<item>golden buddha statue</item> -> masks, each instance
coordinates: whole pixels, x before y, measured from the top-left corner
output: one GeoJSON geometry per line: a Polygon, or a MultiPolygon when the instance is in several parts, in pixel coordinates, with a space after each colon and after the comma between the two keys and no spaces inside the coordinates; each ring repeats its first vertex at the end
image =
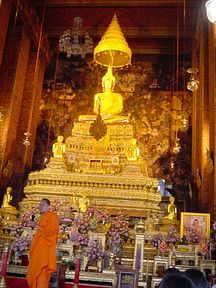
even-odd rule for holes
{"type": "Polygon", "coordinates": [[[54,155],[55,158],[62,158],[64,153],[65,153],[66,147],[65,143],[63,143],[63,141],[64,137],[61,135],[60,134],[57,138],[57,142],[53,144],[52,151],[54,155]]]}
{"type": "Polygon", "coordinates": [[[170,203],[168,204],[168,208],[167,210],[168,214],[163,217],[163,220],[176,220],[177,218],[177,208],[175,204],[174,205],[175,199],[173,196],[170,196],[169,199],[170,203]]]}
{"type": "Polygon", "coordinates": [[[113,115],[117,114],[121,112],[123,108],[123,103],[122,96],[118,93],[114,93],[115,82],[115,78],[112,73],[112,68],[110,65],[105,75],[103,76],[102,81],[103,93],[97,93],[94,98],[94,111],[95,113],[99,113],[99,108],[100,106],[100,111],[103,116],[103,114],[108,115],[113,115]]]}
{"type": "Polygon", "coordinates": [[[137,140],[134,138],[132,138],[128,144],[128,146],[127,150],[126,155],[129,161],[130,160],[137,160],[137,159],[139,155],[139,148],[137,146],[137,140]]]}
{"type": "Polygon", "coordinates": [[[114,91],[115,83],[115,78],[112,73],[112,68],[113,67],[109,66],[107,71],[105,75],[102,78],[102,82],[103,92],[107,93],[108,94],[113,92],[114,91]]]}
{"type": "Polygon", "coordinates": [[[2,205],[1,207],[4,208],[10,208],[14,207],[9,204],[11,201],[13,197],[10,193],[12,192],[12,188],[11,187],[7,187],[6,193],[4,195],[2,205]]]}
{"type": "Polygon", "coordinates": [[[177,230],[179,229],[179,225],[180,223],[178,219],[177,221],[177,207],[174,202],[175,202],[175,199],[172,195],[171,197],[170,195],[169,200],[170,203],[168,204],[167,211],[166,215],[164,216],[159,224],[160,228],[160,231],[165,231],[167,232],[170,226],[170,224],[174,225],[177,230]]]}
{"type": "Polygon", "coordinates": [[[17,218],[18,212],[14,206],[10,205],[10,203],[13,198],[12,194],[11,196],[12,189],[11,187],[7,187],[6,193],[4,195],[2,205],[0,209],[1,220],[2,225],[6,232],[4,232],[4,237],[8,238],[12,237],[10,235],[11,225],[13,224],[17,224],[17,218]]]}
{"type": "Polygon", "coordinates": [[[86,212],[89,204],[89,200],[84,193],[82,196],[83,197],[79,199],[79,212],[83,213],[86,212]]]}
{"type": "Polygon", "coordinates": [[[73,191],[71,199],[72,201],[72,206],[76,208],[77,208],[78,204],[78,197],[77,196],[73,191]]]}

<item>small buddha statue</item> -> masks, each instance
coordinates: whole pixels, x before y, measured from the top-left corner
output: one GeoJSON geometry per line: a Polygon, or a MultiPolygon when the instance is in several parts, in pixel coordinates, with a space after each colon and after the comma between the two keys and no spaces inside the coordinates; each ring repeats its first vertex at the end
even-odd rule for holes
{"type": "Polygon", "coordinates": [[[170,196],[169,199],[170,203],[168,205],[168,214],[163,217],[163,220],[176,220],[177,218],[177,208],[175,204],[174,205],[175,199],[173,196],[170,196]]]}
{"type": "Polygon", "coordinates": [[[7,187],[6,193],[4,195],[2,205],[1,207],[4,208],[10,208],[14,207],[9,204],[11,201],[13,197],[10,193],[12,192],[12,188],[11,187],[7,187]]]}
{"type": "Polygon", "coordinates": [[[79,211],[82,213],[86,212],[89,204],[89,200],[84,193],[82,196],[83,197],[79,199],[79,211]]]}
{"type": "Polygon", "coordinates": [[[127,150],[126,155],[129,160],[137,160],[137,159],[139,155],[139,148],[137,146],[137,142],[135,138],[132,138],[129,143],[128,145],[128,149],[127,150]]]}
{"type": "Polygon", "coordinates": [[[66,148],[65,142],[64,144],[63,141],[64,137],[61,135],[60,134],[57,138],[57,142],[53,144],[52,151],[54,155],[55,158],[62,158],[65,152],[66,148]]]}
{"type": "Polygon", "coordinates": [[[78,197],[77,196],[73,191],[72,196],[71,198],[73,207],[77,207],[78,205],[78,197]]]}

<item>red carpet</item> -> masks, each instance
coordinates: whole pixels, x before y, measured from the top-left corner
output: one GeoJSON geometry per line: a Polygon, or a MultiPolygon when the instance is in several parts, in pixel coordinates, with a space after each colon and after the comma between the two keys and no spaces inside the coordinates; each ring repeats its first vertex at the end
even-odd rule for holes
{"type": "MultiPolygon", "coordinates": [[[[11,277],[7,277],[6,280],[6,282],[8,286],[8,288],[28,288],[27,282],[26,282],[25,278],[19,278],[11,277]]],[[[112,286],[103,286],[87,285],[79,285],[80,288],[105,288],[109,287],[109,288],[112,286]]],[[[71,283],[65,283],[65,284],[64,288],[73,288],[73,284],[71,283]]]]}

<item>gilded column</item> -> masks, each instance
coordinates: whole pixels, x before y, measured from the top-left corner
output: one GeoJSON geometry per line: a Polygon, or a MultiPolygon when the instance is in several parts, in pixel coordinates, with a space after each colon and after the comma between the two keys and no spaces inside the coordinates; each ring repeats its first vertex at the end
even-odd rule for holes
{"type": "Polygon", "coordinates": [[[0,1],[0,28],[1,26],[0,33],[0,40],[1,38],[0,45],[0,65],[1,65],[3,53],[5,43],[8,27],[11,11],[11,2],[7,0],[4,0],[0,1]]]}
{"type": "Polygon", "coordinates": [[[34,52],[30,52],[29,59],[27,67],[26,76],[21,107],[19,119],[19,129],[17,132],[16,142],[15,149],[15,155],[13,163],[13,169],[17,174],[23,174],[30,171],[31,167],[34,147],[35,138],[37,126],[39,111],[40,100],[42,91],[43,78],[44,76],[45,64],[42,60],[38,58],[38,53],[34,52]],[[25,137],[24,133],[30,133],[29,144],[25,145],[23,143],[25,137]]]}
{"type": "Polygon", "coordinates": [[[0,169],[2,178],[8,179],[13,169],[12,165],[17,132],[19,128],[19,116],[22,100],[27,66],[30,47],[30,43],[22,25],[16,27],[16,30],[9,33],[8,34],[4,51],[2,63],[0,70],[0,104],[3,108],[3,115],[0,127],[0,133],[1,137],[0,146],[0,169]]]}

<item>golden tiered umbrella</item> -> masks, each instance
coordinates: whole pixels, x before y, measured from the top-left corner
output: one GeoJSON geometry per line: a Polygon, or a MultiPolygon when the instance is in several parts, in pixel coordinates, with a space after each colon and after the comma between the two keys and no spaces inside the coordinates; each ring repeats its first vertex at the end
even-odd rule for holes
{"type": "Polygon", "coordinates": [[[107,30],[94,50],[94,60],[99,64],[103,66],[110,66],[114,68],[121,67],[122,67],[131,63],[131,58],[132,54],[131,50],[128,45],[120,27],[118,21],[116,14],[115,14],[107,30]]]}

